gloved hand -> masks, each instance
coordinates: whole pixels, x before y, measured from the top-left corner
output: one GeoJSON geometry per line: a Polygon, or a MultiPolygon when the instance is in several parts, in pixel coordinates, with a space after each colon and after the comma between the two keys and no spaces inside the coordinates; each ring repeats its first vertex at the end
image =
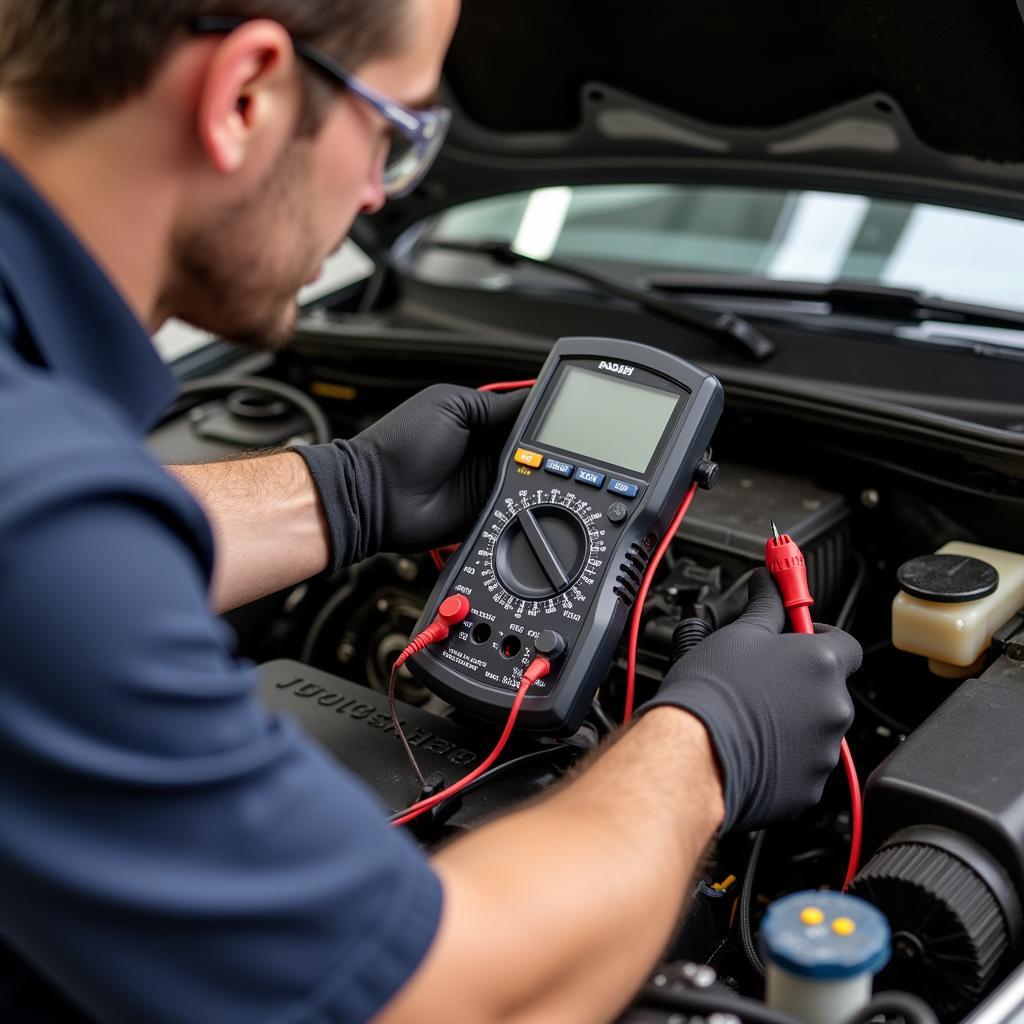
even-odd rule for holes
{"type": "Polygon", "coordinates": [[[352,439],[293,449],[305,458],[321,497],[331,538],[333,570],[358,561],[382,550],[412,553],[463,540],[493,486],[499,456],[514,421],[526,399],[527,390],[502,393],[481,392],[467,387],[437,384],[417,394],[352,439]]]}
{"type": "Polygon", "coordinates": [[[713,634],[673,664],[657,696],[639,711],[670,704],[687,710],[703,722],[711,738],[721,768],[726,812],[722,830],[754,828],[794,816],[819,801],[826,779],[838,762],[840,742],[853,721],[853,708],[845,681],[861,664],[862,651],[855,638],[832,626],[815,624],[815,635],[782,634],[786,619],[782,599],[770,574],[763,567],[750,576],[748,609],[737,621],[713,634]]]}

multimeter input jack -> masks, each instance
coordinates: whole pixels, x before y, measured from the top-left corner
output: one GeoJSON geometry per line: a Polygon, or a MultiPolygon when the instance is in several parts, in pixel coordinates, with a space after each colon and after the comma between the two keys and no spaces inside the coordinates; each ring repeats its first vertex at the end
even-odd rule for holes
{"type": "Polygon", "coordinates": [[[517,635],[508,635],[501,640],[500,647],[500,651],[504,658],[511,659],[518,657],[522,649],[522,641],[517,635]]]}

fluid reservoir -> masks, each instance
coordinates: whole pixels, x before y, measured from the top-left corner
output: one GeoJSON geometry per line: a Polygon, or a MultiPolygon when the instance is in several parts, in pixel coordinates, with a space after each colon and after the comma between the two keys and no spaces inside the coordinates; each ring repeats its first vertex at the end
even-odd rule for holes
{"type": "Polygon", "coordinates": [[[950,677],[964,677],[980,667],[980,662],[996,631],[1024,606],[1024,555],[963,542],[950,542],[933,554],[915,558],[901,566],[898,575],[901,590],[894,599],[892,616],[893,644],[898,649],[928,657],[933,672],[950,677]]]}
{"type": "Polygon", "coordinates": [[[834,1024],[844,1020],[867,1003],[871,996],[873,977],[888,961],[891,953],[890,929],[884,915],[863,899],[837,892],[803,891],[783,898],[770,905],[761,924],[760,939],[766,962],[766,1000],[768,1007],[791,1015],[808,1024],[834,1024]]]}

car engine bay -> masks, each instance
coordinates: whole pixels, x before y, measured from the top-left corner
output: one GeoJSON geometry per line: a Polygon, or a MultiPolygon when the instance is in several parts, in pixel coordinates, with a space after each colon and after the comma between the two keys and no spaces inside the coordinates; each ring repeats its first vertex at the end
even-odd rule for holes
{"type": "MultiPolygon", "coordinates": [[[[699,494],[660,567],[645,605],[637,666],[637,703],[654,693],[678,645],[732,621],[745,607],[747,577],[763,560],[770,520],[791,535],[805,553],[816,619],[851,631],[864,647],[864,663],[849,685],[858,715],[849,737],[865,792],[864,846],[852,891],[881,909],[892,927],[893,957],[877,979],[876,991],[916,994],[944,1021],[964,1020],[1020,962],[1024,914],[1024,763],[1018,747],[1024,727],[1024,615],[1011,614],[995,625],[981,660],[953,678],[893,644],[893,605],[900,567],[951,542],[1022,554],[1019,504],[1024,498],[1024,460],[1012,444],[1001,448],[985,431],[922,414],[903,419],[848,392],[798,398],[751,386],[742,369],[725,368],[726,408],[714,439],[718,485],[699,494]]],[[[265,701],[290,715],[368,784],[394,815],[422,795],[391,726],[386,697],[392,665],[411,637],[439,573],[438,555],[414,555],[384,554],[229,615],[243,654],[263,664],[265,701]]],[[[418,349],[419,331],[368,323],[346,328],[346,346],[325,337],[324,312],[305,318],[292,351],[235,369],[227,382],[194,383],[150,441],[164,461],[190,461],[317,436],[325,427],[308,428],[310,398],[318,403],[332,436],[350,436],[418,389],[445,377],[471,385],[533,376],[541,358],[510,343],[475,347],[459,332],[434,329],[433,350],[418,349]],[[398,362],[398,349],[419,354],[398,362]]],[[[722,837],[693,889],[692,901],[664,959],[622,1022],[689,1021],[717,1011],[755,1020],[747,1000],[763,999],[764,980],[755,940],[766,907],[789,892],[841,888],[850,837],[850,798],[837,770],[817,807],[785,827],[722,837]]],[[[418,840],[429,849],[545,791],[614,730],[622,714],[625,658],[623,642],[583,727],[569,737],[514,736],[501,761],[468,789],[410,824],[418,840]]],[[[403,668],[396,677],[401,721],[435,791],[469,771],[492,748],[497,729],[443,704],[403,668]]]]}

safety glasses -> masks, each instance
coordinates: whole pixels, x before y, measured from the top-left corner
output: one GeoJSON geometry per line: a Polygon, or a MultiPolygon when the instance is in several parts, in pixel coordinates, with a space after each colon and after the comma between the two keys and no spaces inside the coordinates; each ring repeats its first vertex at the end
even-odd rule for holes
{"type": "MultiPolygon", "coordinates": [[[[300,39],[291,36],[295,52],[321,74],[334,84],[348,89],[385,118],[391,128],[391,141],[383,172],[383,189],[388,197],[394,199],[408,195],[422,180],[433,163],[446,136],[451,120],[451,109],[439,105],[423,110],[412,109],[372,89],[322,51],[300,39]]],[[[191,30],[198,34],[228,34],[244,24],[248,19],[225,16],[200,16],[191,21],[191,30]]]]}

